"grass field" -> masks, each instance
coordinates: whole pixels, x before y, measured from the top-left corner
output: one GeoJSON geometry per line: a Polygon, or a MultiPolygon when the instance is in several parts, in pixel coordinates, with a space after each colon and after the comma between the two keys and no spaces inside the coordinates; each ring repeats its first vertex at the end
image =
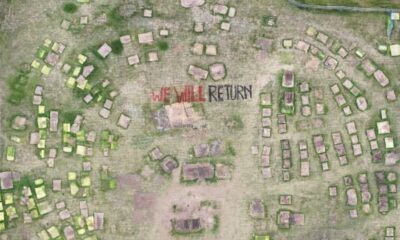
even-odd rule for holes
{"type": "Polygon", "coordinates": [[[298,1],[304,3],[308,4],[329,5],[338,5],[347,6],[366,7],[383,7],[396,8],[400,8],[400,0],[300,0],[298,1]]]}

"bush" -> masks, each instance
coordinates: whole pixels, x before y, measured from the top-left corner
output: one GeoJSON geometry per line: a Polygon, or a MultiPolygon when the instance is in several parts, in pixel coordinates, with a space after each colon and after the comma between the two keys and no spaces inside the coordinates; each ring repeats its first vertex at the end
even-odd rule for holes
{"type": "Polygon", "coordinates": [[[66,3],[63,8],[64,12],[68,13],[72,13],[70,14],[77,12],[78,8],[78,6],[76,4],[72,3],[66,3]]]}
{"type": "Polygon", "coordinates": [[[111,44],[112,52],[116,54],[121,54],[123,50],[123,46],[120,40],[115,40],[111,42],[111,44]]]}
{"type": "Polygon", "coordinates": [[[168,42],[164,41],[159,41],[157,44],[157,45],[159,49],[159,50],[164,51],[168,50],[169,46],[168,42]]]}

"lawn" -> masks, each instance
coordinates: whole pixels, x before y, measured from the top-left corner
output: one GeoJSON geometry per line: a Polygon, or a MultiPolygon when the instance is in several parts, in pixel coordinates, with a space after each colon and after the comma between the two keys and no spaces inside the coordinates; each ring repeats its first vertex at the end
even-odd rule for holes
{"type": "Polygon", "coordinates": [[[297,0],[300,2],[308,4],[329,5],[338,5],[347,6],[366,7],[381,7],[396,8],[400,8],[400,0],[297,0]]]}

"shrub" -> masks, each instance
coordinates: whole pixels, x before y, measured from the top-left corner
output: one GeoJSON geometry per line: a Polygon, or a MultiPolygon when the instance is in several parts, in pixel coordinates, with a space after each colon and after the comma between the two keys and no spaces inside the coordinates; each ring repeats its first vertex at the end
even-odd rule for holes
{"type": "Polygon", "coordinates": [[[111,42],[111,44],[112,52],[116,54],[121,54],[123,50],[123,46],[121,42],[119,41],[121,40],[115,40],[111,42]]]}
{"type": "Polygon", "coordinates": [[[164,51],[168,50],[169,46],[168,42],[164,41],[158,41],[157,45],[159,49],[159,50],[164,51]]]}
{"type": "Polygon", "coordinates": [[[76,4],[72,3],[68,3],[64,4],[63,8],[64,12],[68,13],[72,13],[70,14],[77,12],[78,8],[78,6],[76,4]]]}

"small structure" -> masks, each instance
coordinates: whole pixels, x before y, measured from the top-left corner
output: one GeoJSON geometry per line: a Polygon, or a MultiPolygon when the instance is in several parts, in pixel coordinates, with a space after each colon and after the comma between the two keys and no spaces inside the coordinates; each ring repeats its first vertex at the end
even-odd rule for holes
{"type": "Polygon", "coordinates": [[[33,97],[32,104],[35,105],[40,105],[42,102],[42,96],[40,95],[34,95],[33,97]]]}
{"type": "Polygon", "coordinates": [[[209,69],[211,77],[214,81],[218,81],[224,79],[226,75],[226,72],[225,65],[221,63],[215,63],[211,65],[210,64],[209,69]]]}
{"type": "Polygon", "coordinates": [[[161,159],[164,155],[161,151],[159,147],[155,147],[154,150],[153,148],[149,154],[152,160],[161,160],[161,159]]]}
{"type": "Polygon", "coordinates": [[[357,108],[361,111],[363,111],[367,110],[368,106],[366,98],[362,96],[361,96],[357,98],[356,99],[357,108]]]}
{"type": "Polygon", "coordinates": [[[87,77],[95,70],[95,67],[93,65],[90,65],[83,67],[82,76],[86,78],[87,77]]]}
{"type": "Polygon", "coordinates": [[[400,161],[400,154],[396,152],[390,152],[385,154],[385,166],[392,166],[396,165],[397,162],[400,161]]]}
{"type": "Polygon", "coordinates": [[[129,125],[130,125],[131,119],[130,117],[124,114],[121,114],[118,120],[117,125],[122,128],[127,129],[128,129],[129,125]]]}
{"type": "Polygon", "coordinates": [[[40,138],[39,132],[32,132],[30,135],[30,143],[31,145],[35,145],[39,144],[40,138]]]}
{"type": "Polygon", "coordinates": [[[71,22],[65,19],[63,19],[61,23],[61,28],[67,30],[70,28],[71,22]]]}
{"type": "Polygon", "coordinates": [[[180,0],[181,6],[185,8],[190,8],[202,6],[205,2],[205,0],[180,0]]]}
{"type": "Polygon", "coordinates": [[[61,187],[62,187],[61,183],[62,183],[60,179],[53,179],[52,183],[52,187],[53,191],[61,191],[61,187]]]}
{"type": "Polygon", "coordinates": [[[337,187],[335,186],[330,186],[329,189],[329,196],[332,197],[336,197],[337,195],[337,187]]]}
{"type": "Polygon", "coordinates": [[[81,16],[80,19],[80,24],[83,25],[87,25],[89,21],[89,17],[87,16],[81,16]]]}
{"type": "Polygon", "coordinates": [[[144,9],[143,12],[143,17],[150,18],[153,16],[153,11],[150,9],[144,9]]]}
{"type": "Polygon", "coordinates": [[[351,206],[356,206],[358,201],[357,202],[357,197],[356,190],[354,188],[350,188],[346,190],[347,202],[348,205],[351,206]]]}
{"type": "Polygon", "coordinates": [[[195,22],[193,29],[195,33],[200,33],[204,32],[204,23],[202,22],[195,22]]]}
{"type": "Polygon", "coordinates": [[[221,30],[228,31],[230,30],[231,24],[228,22],[222,21],[220,26],[221,30]]]}
{"type": "Polygon", "coordinates": [[[392,44],[394,45],[390,45],[389,50],[390,48],[390,53],[392,57],[396,57],[400,56],[400,44],[392,44]]]}
{"type": "Polygon", "coordinates": [[[59,213],[59,217],[61,220],[65,220],[70,218],[71,216],[71,215],[68,209],[65,209],[60,212],[59,213]]]}
{"type": "Polygon", "coordinates": [[[175,231],[185,233],[190,233],[197,232],[203,229],[203,227],[199,218],[191,218],[185,219],[187,218],[183,219],[174,219],[172,222],[172,226],[175,231]]]}
{"type": "Polygon", "coordinates": [[[195,157],[199,158],[204,157],[210,156],[209,155],[209,145],[205,143],[200,144],[196,145],[192,148],[194,149],[194,153],[195,157]]]}
{"type": "Polygon", "coordinates": [[[300,213],[293,213],[292,215],[291,213],[290,223],[295,226],[303,226],[305,223],[305,218],[304,214],[300,213]]]}
{"type": "Polygon", "coordinates": [[[320,41],[321,43],[326,44],[328,41],[329,37],[325,34],[321,32],[319,32],[316,37],[316,40],[320,41]]]}
{"type": "Polygon", "coordinates": [[[75,239],[75,235],[74,230],[71,226],[66,226],[68,227],[65,227],[63,231],[65,239],[68,240],[73,240],[75,239]]]}
{"type": "Polygon", "coordinates": [[[293,92],[284,92],[284,105],[289,108],[293,108],[294,106],[295,97],[295,93],[293,92]]]}
{"type": "Polygon", "coordinates": [[[153,33],[151,32],[146,32],[148,33],[143,33],[138,35],[138,40],[140,44],[149,44],[153,43],[154,39],[153,38],[153,33]]]}
{"type": "Polygon", "coordinates": [[[12,124],[12,128],[15,130],[24,130],[26,129],[27,119],[26,117],[22,116],[17,116],[13,119],[12,124]]]}
{"type": "Polygon", "coordinates": [[[212,164],[208,163],[198,163],[194,164],[187,164],[183,166],[182,175],[183,173],[183,180],[188,181],[199,180],[203,180],[212,179],[214,176],[214,167],[212,164]]]}
{"type": "Polygon", "coordinates": [[[99,112],[99,114],[102,118],[106,119],[108,118],[110,114],[110,110],[103,107],[99,112]]]}
{"type": "Polygon", "coordinates": [[[131,36],[129,35],[124,35],[120,37],[120,42],[123,44],[127,44],[131,42],[131,36]]]}
{"type": "Polygon", "coordinates": [[[170,105],[165,106],[159,110],[153,113],[154,120],[156,125],[157,129],[162,130],[167,130],[175,128],[193,128],[202,127],[203,122],[202,122],[200,117],[198,113],[194,110],[191,103],[184,102],[182,103],[174,103],[170,105]]]}
{"type": "Polygon", "coordinates": [[[295,83],[294,82],[294,73],[291,71],[285,71],[283,75],[282,83],[282,87],[291,88],[293,88],[295,83]]]}
{"type": "Polygon", "coordinates": [[[168,37],[169,35],[169,30],[167,29],[160,29],[159,34],[161,37],[168,37]]]}
{"type": "Polygon", "coordinates": [[[0,184],[1,190],[6,190],[13,189],[13,183],[12,172],[8,171],[9,172],[1,172],[0,175],[0,184]]]}
{"type": "Polygon", "coordinates": [[[296,49],[306,52],[308,52],[308,51],[310,48],[310,44],[304,41],[300,40],[301,41],[298,41],[296,45],[296,49]]]}
{"type": "Polygon", "coordinates": [[[293,47],[293,40],[291,39],[285,39],[282,41],[282,45],[283,47],[288,49],[293,47]]]}
{"type": "Polygon", "coordinates": [[[104,229],[104,213],[96,212],[94,214],[94,229],[96,230],[100,230],[104,229]]]}
{"type": "Polygon", "coordinates": [[[261,219],[265,218],[266,213],[265,211],[265,207],[263,201],[260,199],[255,199],[251,201],[249,209],[249,213],[251,217],[257,219],[261,219]]]}
{"type": "Polygon", "coordinates": [[[57,63],[59,59],[59,56],[56,54],[52,52],[50,52],[46,57],[45,62],[50,65],[54,67],[57,63]]]}
{"type": "Polygon", "coordinates": [[[329,58],[328,56],[324,63],[326,68],[329,70],[333,70],[331,71],[335,70],[338,64],[338,61],[332,57],[329,56],[329,58]]]}
{"type": "Polygon", "coordinates": [[[291,212],[287,210],[280,210],[278,213],[278,217],[277,219],[278,223],[278,227],[281,228],[287,229],[290,228],[290,223],[291,212]]]}
{"type": "Polygon", "coordinates": [[[128,65],[136,65],[140,63],[140,60],[138,55],[137,54],[135,55],[130,56],[126,59],[128,60],[128,65]]]}
{"type": "Polygon", "coordinates": [[[392,102],[397,100],[397,95],[395,90],[391,89],[392,90],[388,90],[386,93],[386,98],[388,102],[392,102]]]}
{"type": "Polygon", "coordinates": [[[105,58],[111,53],[112,49],[107,43],[104,43],[97,51],[97,52],[101,57],[105,58]]]}
{"type": "Polygon", "coordinates": [[[210,156],[213,157],[223,155],[225,150],[224,145],[220,140],[214,140],[209,144],[210,148],[210,156]]]}
{"type": "Polygon", "coordinates": [[[372,76],[377,69],[376,65],[368,58],[364,59],[361,63],[361,65],[360,65],[362,69],[367,76],[372,76]]]}
{"type": "Polygon", "coordinates": [[[379,135],[388,134],[391,132],[390,125],[388,121],[380,121],[382,122],[377,122],[377,126],[378,132],[379,135]]]}
{"type": "Polygon", "coordinates": [[[198,42],[194,43],[192,48],[191,50],[193,54],[198,55],[203,55],[204,49],[204,44],[200,43],[196,43],[198,42]]]}
{"type": "Polygon", "coordinates": [[[163,170],[167,173],[172,173],[172,171],[178,167],[178,164],[176,160],[170,156],[166,156],[162,161],[161,166],[163,170]]]}
{"type": "Polygon", "coordinates": [[[391,12],[390,16],[391,20],[396,21],[400,20],[400,13],[396,12],[391,12]]]}
{"type": "Polygon", "coordinates": [[[383,72],[384,71],[378,70],[373,74],[375,79],[378,83],[379,83],[381,87],[386,87],[389,83],[390,82],[388,78],[383,72]]]}
{"type": "Polygon", "coordinates": [[[148,55],[148,61],[151,62],[155,62],[159,60],[158,53],[156,52],[149,52],[148,55]]]}
{"type": "Polygon", "coordinates": [[[208,71],[202,68],[192,65],[190,65],[188,69],[188,74],[192,76],[194,78],[198,80],[203,80],[207,79],[208,75],[208,71]]]}
{"type": "Polygon", "coordinates": [[[56,111],[51,111],[50,114],[50,118],[49,131],[52,132],[57,132],[58,128],[59,117],[59,113],[56,111]]]}
{"type": "Polygon", "coordinates": [[[316,152],[319,154],[321,153],[325,153],[326,150],[324,140],[322,136],[323,135],[315,135],[313,138],[313,140],[316,152]]]}
{"type": "Polygon", "coordinates": [[[279,198],[279,204],[282,205],[292,205],[292,196],[290,195],[280,195],[279,198]]]}
{"type": "Polygon", "coordinates": [[[225,5],[219,4],[215,4],[213,8],[214,15],[215,14],[226,15],[228,12],[229,8],[225,5]]]}
{"type": "Polygon", "coordinates": [[[217,54],[217,45],[213,44],[207,44],[206,47],[205,54],[211,56],[216,56],[217,54]]]}

